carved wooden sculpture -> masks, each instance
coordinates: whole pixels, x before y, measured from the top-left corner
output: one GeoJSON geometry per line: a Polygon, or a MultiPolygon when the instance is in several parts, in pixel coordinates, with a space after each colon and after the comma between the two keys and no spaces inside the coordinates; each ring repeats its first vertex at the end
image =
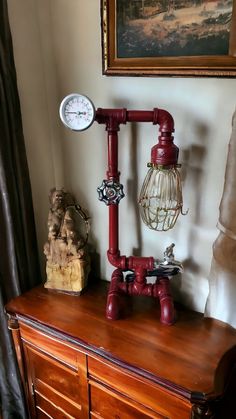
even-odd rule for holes
{"type": "Polygon", "coordinates": [[[86,247],[89,226],[88,222],[88,218],[80,206],[75,204],[72,195],[62,190],[58,190],[55,188],[50,191],[50,208],[48,218],[48,240],[44,246],[44,250],[47,260],[46,266],[47,280],[44,285],[46,288],[58,290],[63,292],[80,294],[87,284],[88,275],[90,271],[90,265],[89,256],[86,247]],[[84,240],[77,230],[74,215],[76,210],[85,223],[87,236],[84,240]]]}

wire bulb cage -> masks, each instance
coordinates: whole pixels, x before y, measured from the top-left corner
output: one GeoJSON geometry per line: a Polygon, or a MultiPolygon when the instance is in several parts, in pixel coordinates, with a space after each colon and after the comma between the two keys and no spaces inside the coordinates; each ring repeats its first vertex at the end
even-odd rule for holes
{"type": "Polygon", "coordinates": [[[182,189],[180,175],[178,168],[181,165],[163,166],[150,163],[148,165],[149,169],[144,181],[139,198],[140,211],[143,222],[151,229],[158,231],[166,231],[172,229],[174,226],[180,213],[183,214],[182,209],[183,204],[182,193],[182,189]]]}

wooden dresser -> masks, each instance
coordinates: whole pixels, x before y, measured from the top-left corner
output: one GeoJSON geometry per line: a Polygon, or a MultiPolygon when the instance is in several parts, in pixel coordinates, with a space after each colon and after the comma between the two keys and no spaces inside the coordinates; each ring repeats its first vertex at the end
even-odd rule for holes
{"type": "Polygon", "coordinates": [[[176,419],[203,418],[236,419],[236,381],[235,377],[236,353],[236,330],[219,321],[204,318],[198,313],[178,308],[178,322],[173,326],[163,326],[159,320],[159,308],[156,301],[146,297],[132,297],[129,301],[129,310],[124,319],[113,322],[105,319],[107,283],[102,281],[92,285],[79,297],[60,294],[38,287],[11,301],[6,308],[12,333],[31,418],[96,418],[119,419],[172,418],[176,419]]]}

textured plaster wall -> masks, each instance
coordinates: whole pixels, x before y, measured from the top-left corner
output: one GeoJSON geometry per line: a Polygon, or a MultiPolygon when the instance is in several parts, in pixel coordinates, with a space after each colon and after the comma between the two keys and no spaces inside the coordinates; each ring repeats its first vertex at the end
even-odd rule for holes
{"type": "Polygon", "coordinates": [[[157,137],[157,130],[151,124],[127,125],[121,128],[119,139],[120,176],[126,192],[126,198],[120,203],[120,246],[122,254],[139,254],[161,258],[165,247],[174,241],[176,245],[175,252],[176,258],[184,262],[185,270],[183,277],[173,280],[173,288],[178,299],[193,308],[203,312],[208,291],[208,280],[212,251],[212,244],[217,234],[216,224],[218,216],[218,208],[222,192],[227,149],[231,128],[231,118],[235,107],[236,79],[196,78],[149,78],[107,77],[102,75],[100,22],[100,2],[96,0],[8,0],[10,21],[12,32],[25,138],[32,185],[39,248],[43,272],[45,263],[42,248],[47,235],[48,192],[52,186],[63,187],[74,194],[81,205],[88,210],[92,218],[92,231],[90,239],[100,257],[100,277],[109,280],[112,270],[106,259],[108,240],[107,208],[97,200],[96,188],[105,176],[106,166],[106,140],[104,128],[95,124],[85,133],[72,133],[62,126],[58,117],[58,108],[63,96],[73,92],[80,92],[89,96],[97,107],[126,107],[132,109],[151,109],[158,106],[167,110],[174,116],[176,129],[175,138],[181,150],[180,156],[183,166],[184,208],[190,208],[187,216],[181,217],[173,230],[166,233],[157,233],[147,229],[140,221],[136,201],[146,170],[146,164],[150,158],[150,149],[157,137]]]}

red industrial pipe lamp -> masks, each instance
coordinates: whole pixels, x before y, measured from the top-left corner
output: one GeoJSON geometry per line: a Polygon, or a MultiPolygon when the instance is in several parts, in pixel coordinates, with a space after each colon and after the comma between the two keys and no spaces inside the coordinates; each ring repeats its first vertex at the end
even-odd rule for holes
{"type": "Polygon", "coordinates": [[[119,247],[119,202],[124,196],[123,187],[120,183],[120,173],[118,169],[118,133],[120,125],[129,122],[149,122],[155,125],[159,125],[159,133],[158,142],[151,150],[151,161],[148,165],[149,169],[140,192],[139,201],[142,220],[149,228],[159,231],[165,231],[170,229],[174,226],[179,214],[182,213],[182,194],[180,177],[178,169],[178,147],[173,143],[174,122],[172,116],[165,110],[155,108],[151,111],[142,110],[110,109],[95,108],[89,97],[78,94],[71,94],[64,98],[60,107],[60,116],[62,121],[66,126],[75,131],[82,131],[86,129],[95,121],[105,125],[107,133],[108,149],[108,165],[106,176],[98,190],[99,199],[109,206],[109,247],[107,254],[109,262],[116,268],[113,272],[107,298],[106,315],[108,319],[115,320],[121,317],[123,304],[122,299],[123,295],[152,296],[160,300],[161,314],[160,321],[164,324],[171,325],[176,321],[173,299],[171,295],[169,278],[182,271],[182,265],[174,259],[173,249],[174,244],[170,245],[164,253],[163,261],[156,260],[152,257],[138,257],[121,255],[119,247]],[[147,277],[156,277],[155,284],[147,283],[147,277]]]}

